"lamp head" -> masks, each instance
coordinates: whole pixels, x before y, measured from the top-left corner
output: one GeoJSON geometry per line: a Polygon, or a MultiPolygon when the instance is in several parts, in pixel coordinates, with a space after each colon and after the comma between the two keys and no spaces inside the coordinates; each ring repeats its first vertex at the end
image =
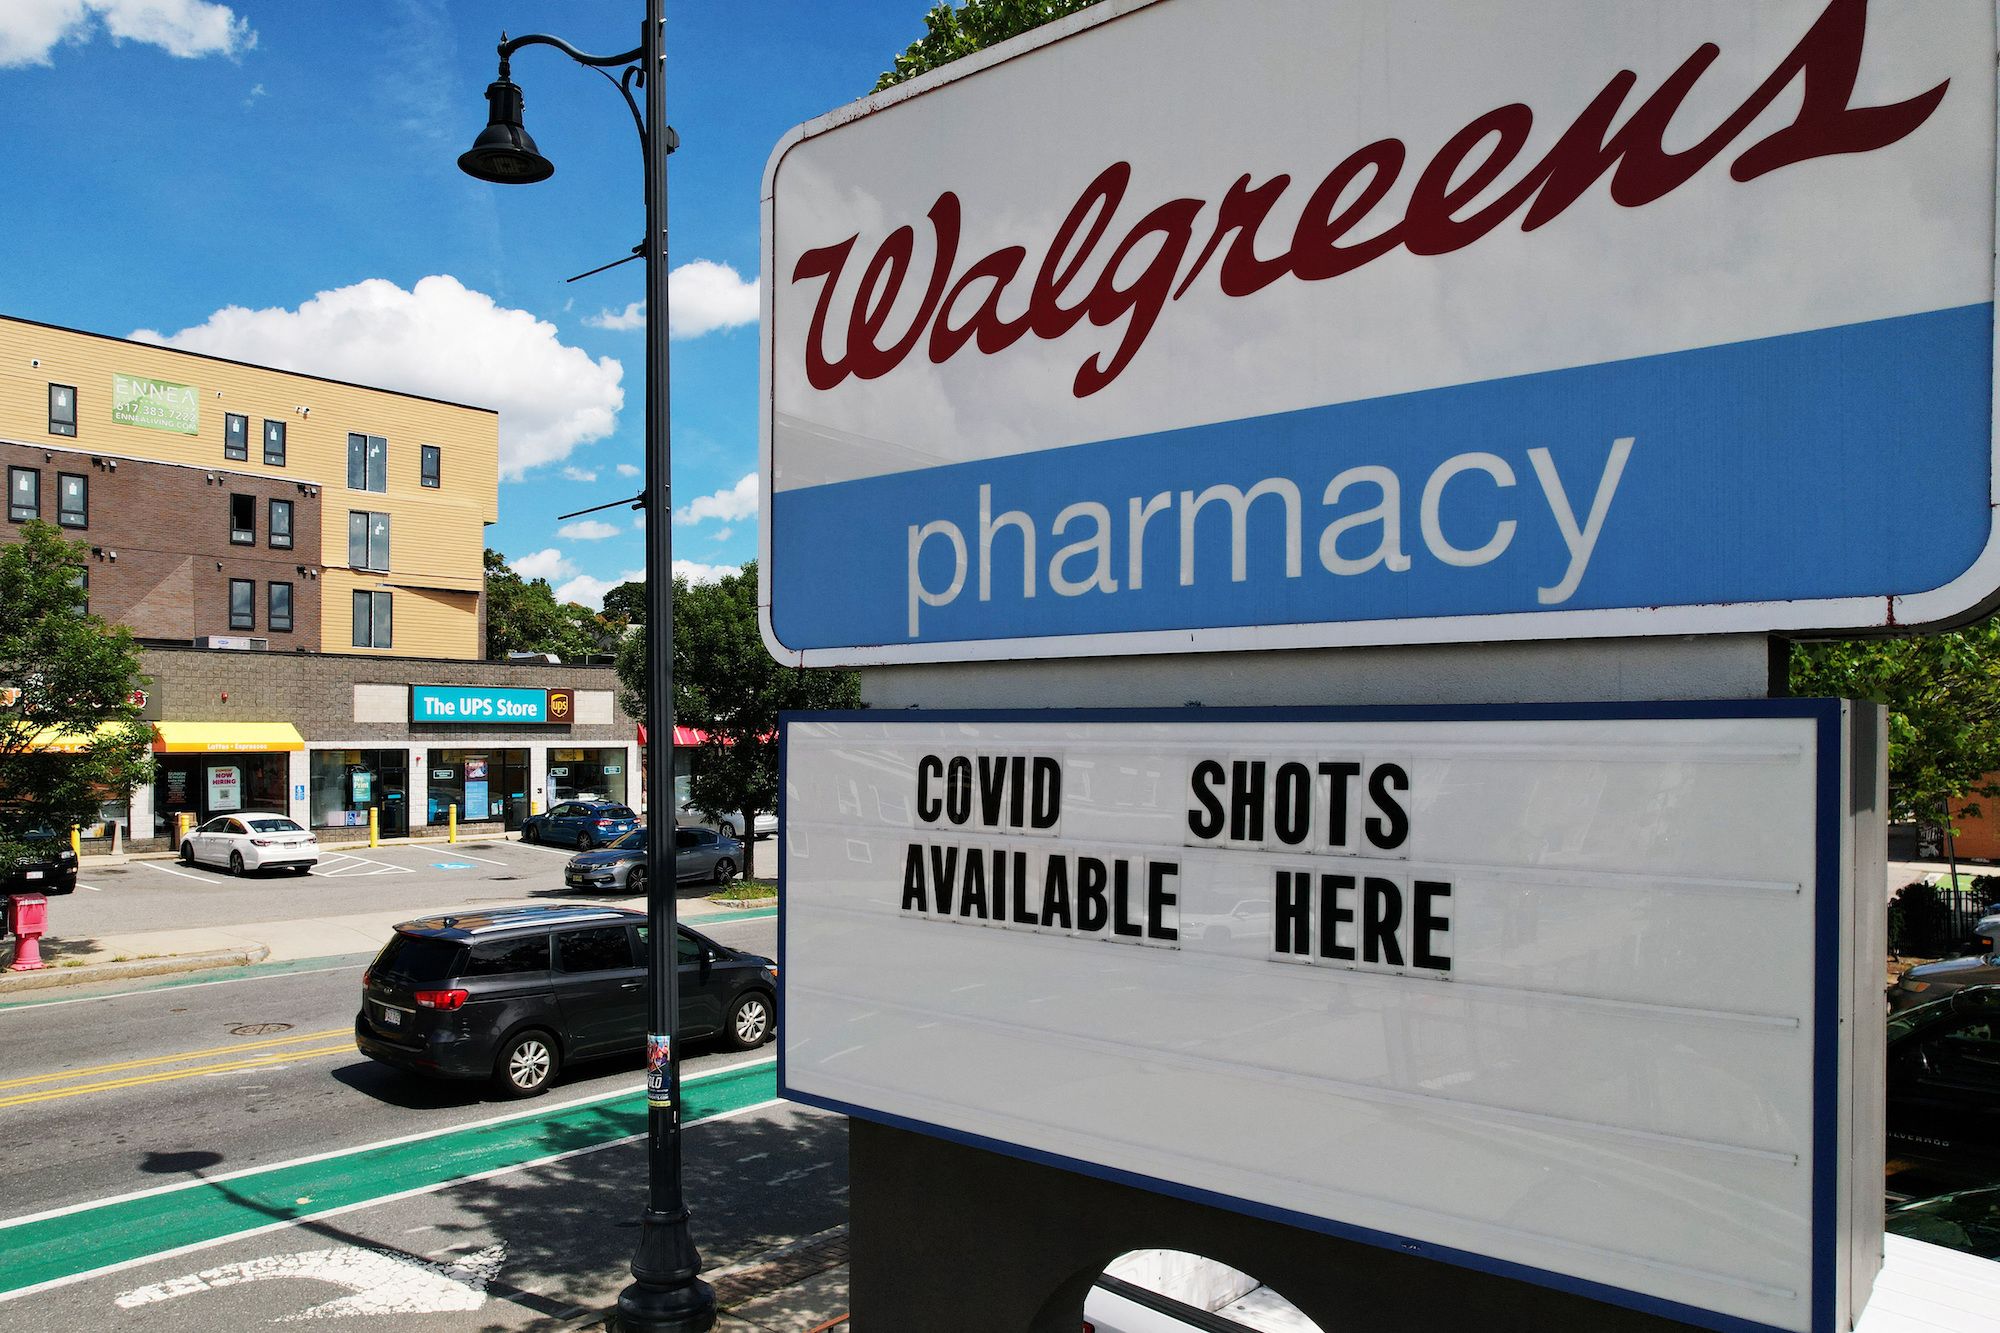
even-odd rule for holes
{"type": "Polygon", "coordinates": [[[504,72],[488,87],[489,123],[476,139],[473,147],[457,159],[461,170],[478,179],[497,184],[525,184],[546,180],[554,173],[554,165],[541,155],[522,124],[523,94],[504,72]]]}

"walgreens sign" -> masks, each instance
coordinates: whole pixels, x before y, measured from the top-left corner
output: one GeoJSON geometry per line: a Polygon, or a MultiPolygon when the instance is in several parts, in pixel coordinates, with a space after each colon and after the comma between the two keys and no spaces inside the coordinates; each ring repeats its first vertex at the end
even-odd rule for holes
{"type": "Polygon", "coordinates": [[[1085,14],[793,131],[772,158],[766,186],[765,634],[781,658],[825,663],[1934,623],[1969,614],[2000,585],[1992,515],[1994,11],[1988,0],[1911,7],[1842,0],[1733,6],[1557,0],[1471,8],[1434,0],[1325,5],[1303,0],[1108,0],[1085,14]]]}

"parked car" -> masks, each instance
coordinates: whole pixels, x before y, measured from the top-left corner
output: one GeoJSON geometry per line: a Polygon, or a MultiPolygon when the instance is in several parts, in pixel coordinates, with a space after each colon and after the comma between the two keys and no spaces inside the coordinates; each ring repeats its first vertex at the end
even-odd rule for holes
{"type": "Polygon", "coordinates": [[[2000,1187],[1986,1187],[1953,1192],[1931,1198],[1915,1200],[1890,1208],[1886,1215],[1886,1229],[1894,1234],[1969,1253],[1988,1260],[2000,1259],[2000,1187]]]}
{"type": "Polygon", "coordinates": [[[76,854],[52,829],[41,827],[26,831],[21,839],[28,849],[28,855],[11,869],[0,875],[0,895],[24,893],[41,893],[47,895],[73,894],[77,883],[78,865],[76,854]]]}
{"type": "Polygon", "coordinates": [[[2000,986],[1973,986],[1895,1015],[1888,1022],[1886,1136],[1891,1191],[1901,1195],[1934,1195],[1952,1190],[2000,1184],[2000,986]]]}
{"type": "MultiPolygon", "coordinates": [[[[571,859],[565,867],[565,885],[579,891],[639,894],[645,892],[648,827],[643,824],[613,841],[605,848],[584,852],[571,859]]],[[[706,828],[677,828],[676,833],[678,882],[727,884],[735,878],[743,856],[742,844],[706,828]]]]}
{"type": "Polygon", "coordinates": [[[574,846],[581,850],[602,846],[629,832],[639,824],[635,813],[623,804],[605,801],[572,801],[559,804],[542,814],[529,817],[523,824],[521,835],[523,841],[574,846]]]}
{"type": "Polygon", "coordinates": [[[224,866],[238,876],[252,870],[288,869],[305,875],[320,858],[316,835],[286,815],[273,812],[248,812],[235,815],[219,816],[192,830],[180,845],[180,858],[183,864],[224,866]]]}
{"type": "MultiPolygon", "coordinates": [[[[679,809],[678,823],[684,826],[703,826],[712,828],[727,838],[740,838],[741,813],[719,814],[699,808],[690,801],[682,804],[679,809]]],[[[760,812],[753,815],[752,832],[753,838],[763,838],[775,835],[778,826],[776,814],[760,812]]]]}
{"type": "Polygon", "coordinates": [[[2000,984],[2000,955],[1985,953],[1915,966],[1905,972],[1888,992],[1890,1012],[1895,1014],[1920,1005],[1928,1004],[1969,987],[2000,984]]]}
{"type": "MultiPolygon", "coordinates": [[[[445,1079],[491,1079],[503,1095],[528,1098],[544,1091],[568,1061],[639,1053],[644,1048],[647,1014],[646,915],[621,908],[556,903],[423,919],[402,923],[363,976],[361,1008],[355,1019],[356,1044],[365,1056],[408,1072],[445,1079]]],[[[727,947],[684,926],[678,929],[681,1039],[718,1036],[734,1049],[750,1050],[768,1040],[775,1027],[777,966],[768,958],[727,947]]]]}

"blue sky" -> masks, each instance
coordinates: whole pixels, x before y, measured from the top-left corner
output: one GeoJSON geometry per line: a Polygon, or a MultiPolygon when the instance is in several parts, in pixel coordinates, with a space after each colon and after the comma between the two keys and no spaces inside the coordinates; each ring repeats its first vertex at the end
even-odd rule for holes
{"type": "MultiPolygon", "coordinates": [[[[502,409],[501,517],[487,543],[588,605],[644,563],[632,512],[611,510],[584,527],[554,516],[637,491],[643,421],[642,267],[635,263],[571,285],[564,278],[626,254],[643,232],[640,162],[628,114],[612,87],[553,50],[528,50],[514,59],[529,128],[558,174],[535,188],[492,187],[461,175],[454,162],[483,125],[498,33],[552,32],[589,51],[614,52],[638,44],[641,0],[341,0],[3,0],[0,12],[0,313],[123,336],[141,332],[196,349],[502,409]]],[[[675,554],[699,578],[756,553],[758,192],[769,151],[789,127],[862,95],[921,29],[928,0],[758,0],[727,4],[669,3],[669,119],[682,138],[670,170],[670,258],[675,269],[673,358],[675,554]]]]}

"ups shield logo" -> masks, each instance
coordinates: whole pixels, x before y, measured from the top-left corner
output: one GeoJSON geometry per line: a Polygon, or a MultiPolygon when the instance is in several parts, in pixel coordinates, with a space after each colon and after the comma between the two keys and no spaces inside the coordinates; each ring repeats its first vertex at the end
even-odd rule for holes
{"type": "Polygon", "coordinates": [[[566,724],[571,721],[573,712],[573,699],[571,690],[548,690],[547,714],[551,723],[566,724]]]}

